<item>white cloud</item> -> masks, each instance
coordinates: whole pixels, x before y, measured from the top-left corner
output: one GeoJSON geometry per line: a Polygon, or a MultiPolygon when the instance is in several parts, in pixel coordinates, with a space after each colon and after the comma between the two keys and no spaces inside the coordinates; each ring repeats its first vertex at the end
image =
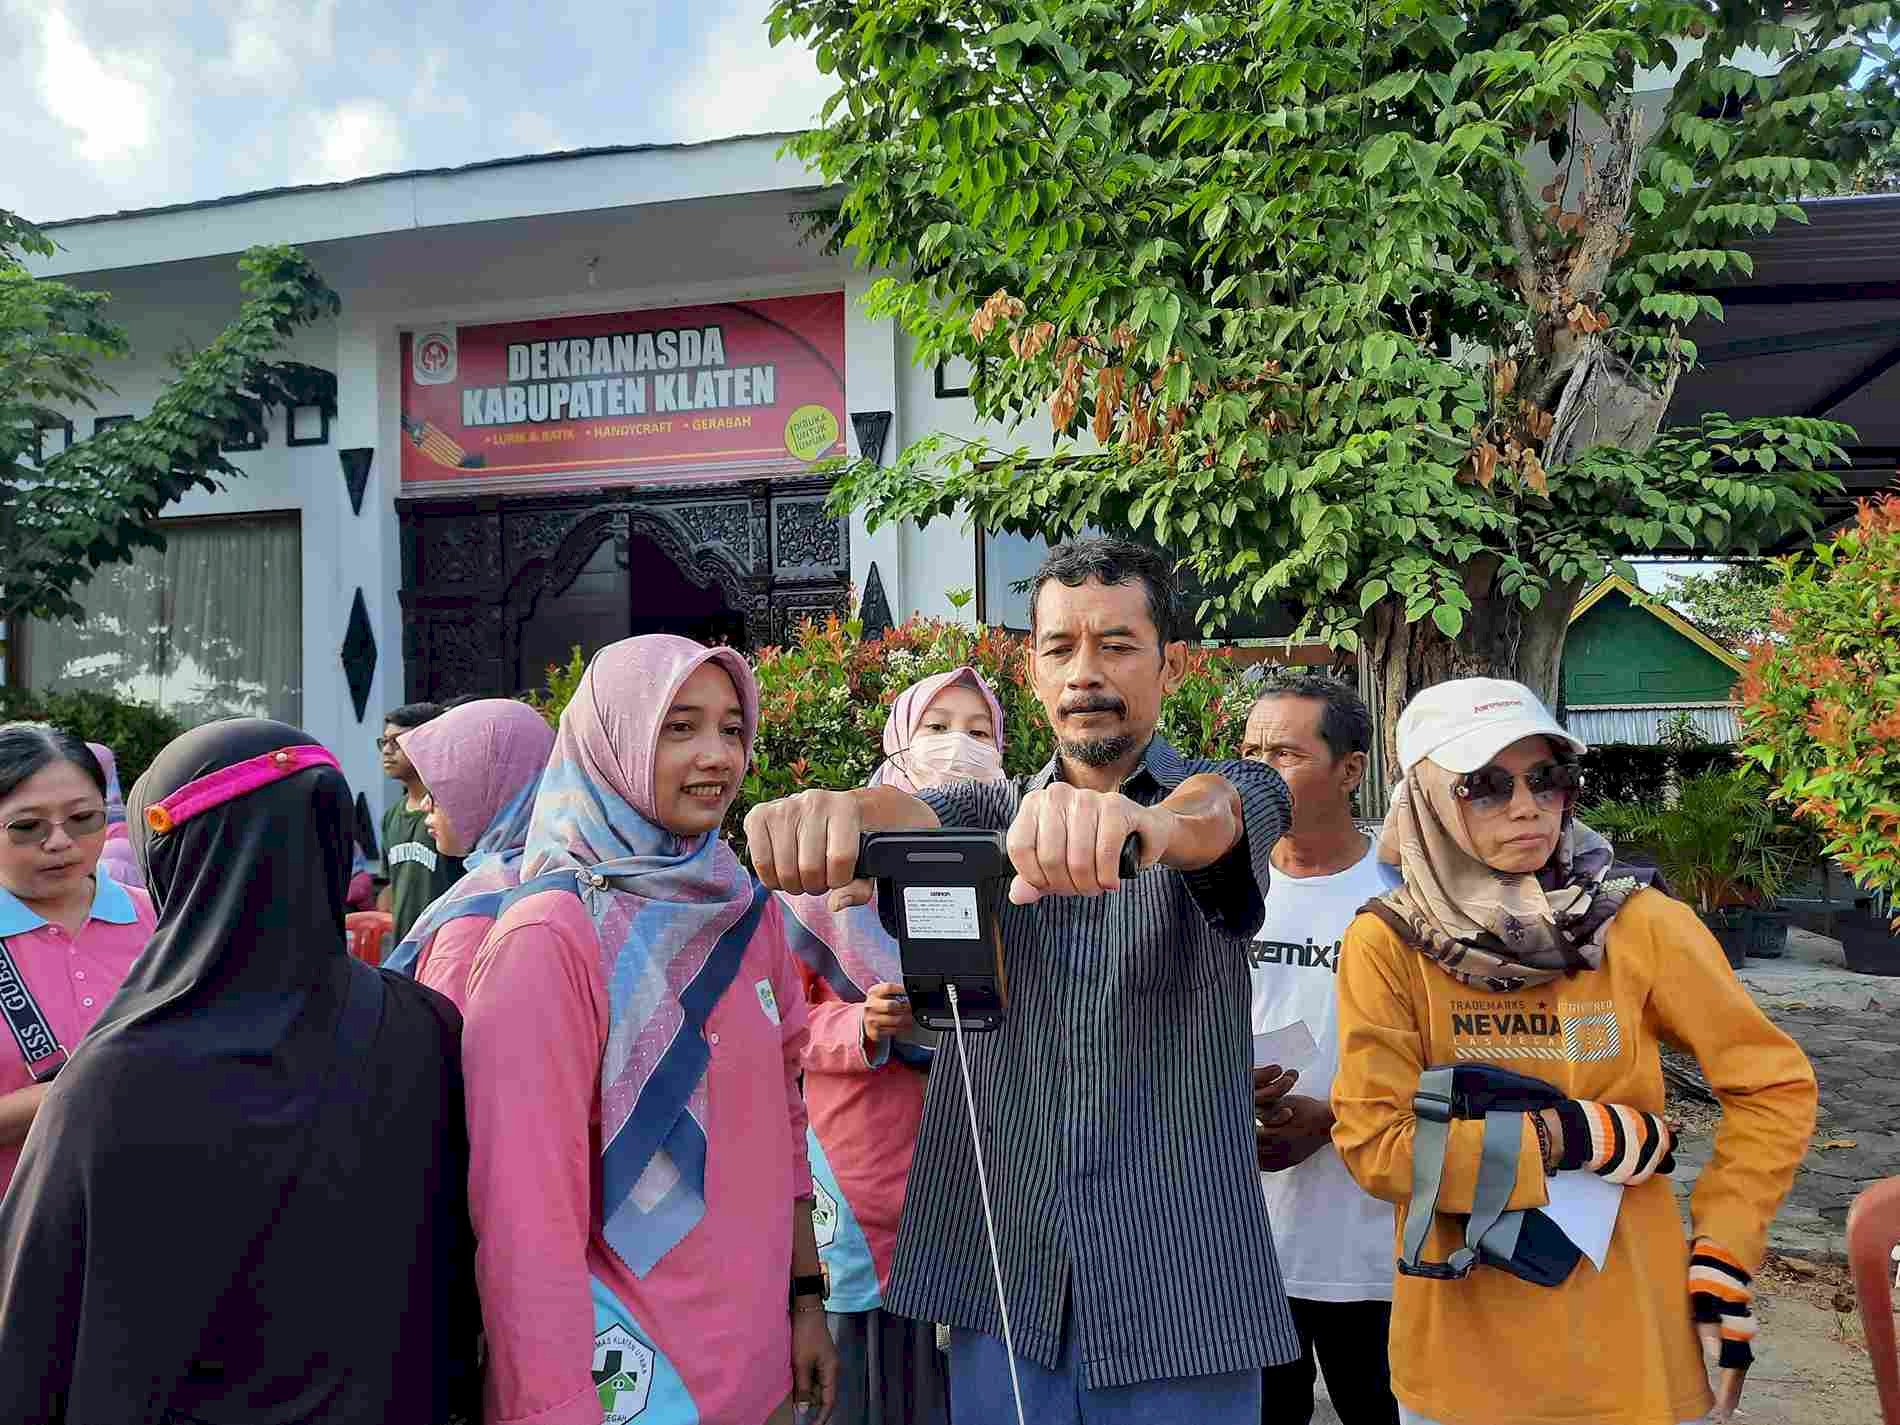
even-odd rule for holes
{"type": "Polygon", "coordinates": [[[329,110],[305,114],[298,125],[308,137],[301,150],[311,155],[311,170],[292,181],[342,181],[400,169],[406,150],[403,128],[393,109],[378,99],[351,100],[329,110]]]}
{"type": "Polygon", "coordinates": [[[736,0],[733,10],[698,39],[699,61],[680,81],[671,97],[672,110],[685,116],[674,138],[690,141],[811,127],[824,100],[839,86],[835,77],[821,74],[809,50],[791,39],[773,48],[764,22],[770,0],[736,0]]]}
{"type": "Polygon", "coordinates": [[[241,0],[229,21],[227,53],[213,69],[220,82],[238,87],[281,91],[298,87],[300,78],[308,69],[328,63],[333,48],[335,0],[241,0]]]}
{"type": "Polygon", "coordinates": [[[152,146],[156,136],[158,78],[152,66],[139,58],[97,49],[82,36],[61,8],[51,3],[39,12],[38,27],[42,51],[37,85],[47,114],[78,134],[77,155],[95,165],[117,165],[137,158],[152,146]]]}
{"type": "Polygon", "coordinates": [[[417,117],[446,116],[472,120],[476,110],[467,95],[444,84],[443,75],[453,64],[452,57],[440,50],[430,50],[423,56],[408,104],[410,112],[417,117]]]}

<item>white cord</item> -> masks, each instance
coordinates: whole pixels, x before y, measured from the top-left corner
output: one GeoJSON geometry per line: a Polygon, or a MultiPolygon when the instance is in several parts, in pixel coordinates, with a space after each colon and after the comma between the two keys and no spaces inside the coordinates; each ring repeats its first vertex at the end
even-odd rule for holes
{"type": "Polygon", "coordinates": [[[1002,1323],[1018,1425],[1026,1425],[1000,1262],[1000,1256],[986,1176],[979,1129],[960,1016],[957,986],[952,982],[947,985],[948,999],[952,1014],[979,1182],[979,1187],[1002,1323]]]}

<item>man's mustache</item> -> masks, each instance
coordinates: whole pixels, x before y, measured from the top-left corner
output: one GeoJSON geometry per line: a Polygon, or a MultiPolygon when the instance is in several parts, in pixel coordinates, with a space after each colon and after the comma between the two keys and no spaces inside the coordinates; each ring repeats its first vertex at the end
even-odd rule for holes
{"type": "Polygon", "coordinates": [[[1100,712],[1126,714],[1126,704],[1120,699],[1104,696],[1096,696],[1077,700],[1071,703],[1058,705],[1058,714],[1064,716],[1100,712]]]}

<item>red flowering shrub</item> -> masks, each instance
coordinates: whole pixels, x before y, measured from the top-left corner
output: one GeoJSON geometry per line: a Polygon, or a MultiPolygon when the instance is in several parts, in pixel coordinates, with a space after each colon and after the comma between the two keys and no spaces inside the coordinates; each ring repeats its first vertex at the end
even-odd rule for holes
{"type": "Polygon", "coordinates": [[[1826,849],[1866,889],[1900,893],[1900,496],[1862,503],[1856,523],[1831,542],[1817,545],[1812,559],[1785,560],[1775,622],[1785,641],[1756,645],[1741,687],[1747,753],[1779,783],[1776,794],[1826,837],[1826,849]]]}

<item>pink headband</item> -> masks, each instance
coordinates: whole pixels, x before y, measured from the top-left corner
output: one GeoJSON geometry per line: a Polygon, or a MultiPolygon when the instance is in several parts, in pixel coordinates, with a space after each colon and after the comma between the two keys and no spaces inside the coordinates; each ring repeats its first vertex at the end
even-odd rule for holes
{"type": "Polygon", "coordinates": [[[341,770],[333,755],[320,745],[308,744],[279,749],[219,770],[184,785],[162,801],[145,809],[146,824],[156,833],[166,833],[195,816],[265,786],[312,767],[327,766],[341,770]]]}

